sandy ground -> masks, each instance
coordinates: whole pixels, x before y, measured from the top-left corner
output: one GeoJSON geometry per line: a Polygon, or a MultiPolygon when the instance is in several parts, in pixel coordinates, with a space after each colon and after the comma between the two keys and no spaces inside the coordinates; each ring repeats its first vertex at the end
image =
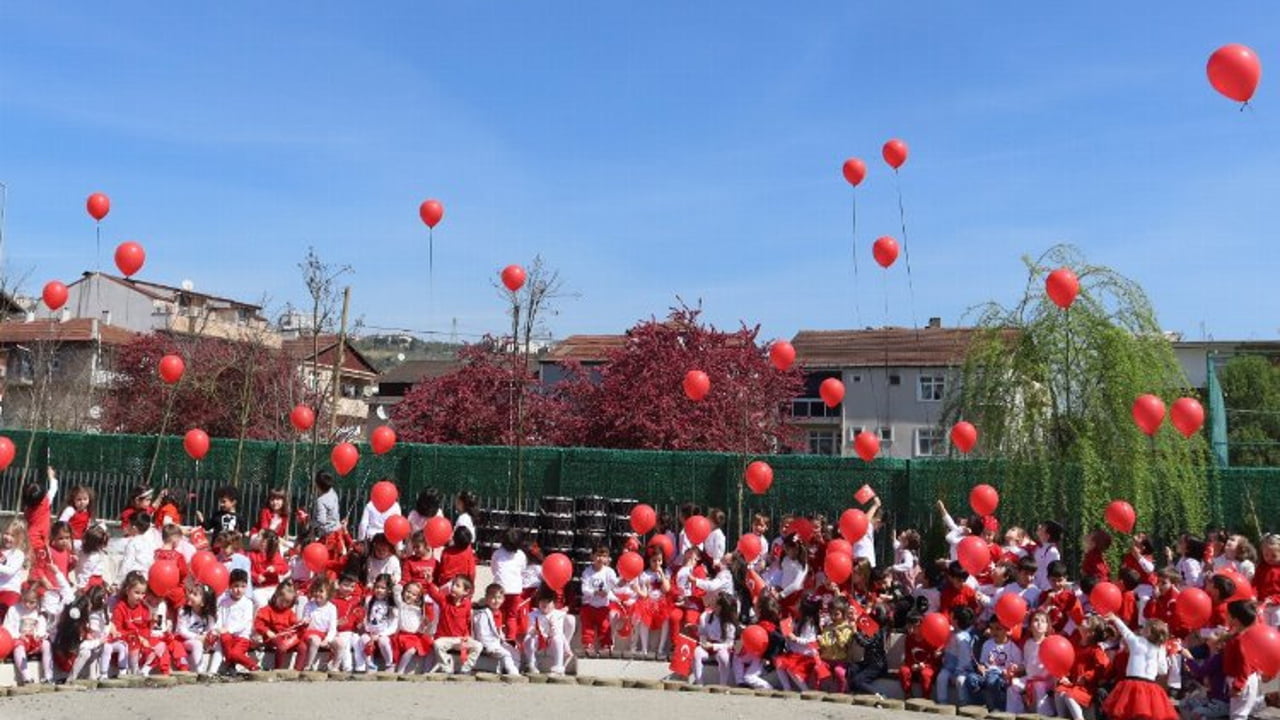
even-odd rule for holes
{"type": "Polygon", "coordinates": [[[321,720],[351,713],[353,717],[394,718],[411,716],[418,720],[635,720],[639,717],[693,719],[711,717],[739,720],[819,720],[907,720],[921,715],[818,702],[661,691],[546,685],[509,685],[482,683],[315,683],[285,682],[181,686],[169,689],[119,689],[0,698],[0,718],[7,720],[107,720],[120,719],[208,720],[218,718],[288,720],[321,720]]]}

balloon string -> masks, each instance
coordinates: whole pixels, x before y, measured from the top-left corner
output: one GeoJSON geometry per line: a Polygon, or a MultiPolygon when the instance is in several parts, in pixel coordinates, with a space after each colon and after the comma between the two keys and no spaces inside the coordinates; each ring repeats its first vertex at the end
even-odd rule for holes
{"type": "Polygon", "coordinates": [[[859,292],[860,286],[859,273],[858,250],[856,237],[857,219],[856,190],[852,195],[852,229],[851,233],[854,280],[854,287],[853,287],[855,311],[856,328],[860,329],[863,325],[861,317],[859,292]]]}
{"type": "Polygon", "coordinates": [[[909,294],[913,328],[919,329],[914,302],[914,291],[906,222],[899,172],[895,169],[894,175],[899,207],[903,250],[906,264],[909,288],[909,294]]]}
{"type": "MultiPolygon", "coordinates": [[[[882,273],[882,292],[884,300],[884,319],[882,331],[883,339],[884,370],[886,377],[884,397],[884,410],[883,419],[888,425],[890,404],[889,395],[890,382],[889,373],[890,366],[889,359],[889,299],[887,287],[888,269],[886,268],[882,273]]],[[[875,431],[878,439],[880,434],[879,423],[875,431]]],[[[881,416],[877,413],[878,420],[881,416]]]]}
{"type": "Polygon", "coordinates": [[[428,319],[432,319],[434,307],[434,283],[433,279],[434,275],[433,228],[429,227],[429,267],[428,290],[429,294],[428,301],[428,319]]]}

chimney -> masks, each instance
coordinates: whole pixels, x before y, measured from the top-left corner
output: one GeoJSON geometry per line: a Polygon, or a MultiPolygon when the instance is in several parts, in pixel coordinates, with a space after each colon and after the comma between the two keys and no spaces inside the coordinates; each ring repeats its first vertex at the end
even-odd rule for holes
{"type": "Polygon", "coordinates": [[[112,315],[110,310],[104,310],[101,312],[102,318],[102,323],[106,325],[110,325],[112,320],[112,315]]]}
{"type": "Polygon", "coordinates": [[[71,318],[71,312],[69,308],[63,307],[60,314],[59,322],[68,322],[71,318]]]}
{"type": "Polygon", "coordinates": [[[928,321],[927,327],[931,329],[938,329],[942,327],[942,319],[939,317],[930,317],[928,321]]]}

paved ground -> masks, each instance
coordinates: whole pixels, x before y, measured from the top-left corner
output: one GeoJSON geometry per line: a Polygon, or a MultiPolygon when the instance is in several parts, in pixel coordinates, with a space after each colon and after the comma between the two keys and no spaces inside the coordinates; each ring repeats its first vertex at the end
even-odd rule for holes
{"type": "Polygon", "coordinates": [[[209,720],[215,718],[290,720],[314,720],[338,717],[347,713],[356,718],[412,717],[418,720],[635,720],[645,718],[681,720],[711,717],[745,720],[917,720],[921,715],[820,702],[663,691],[571,686],[470,683],[319,683],[282,682],[184,686],[168,689],[119,689],[0,698],[0,720],[82,720],[209,720]]]}

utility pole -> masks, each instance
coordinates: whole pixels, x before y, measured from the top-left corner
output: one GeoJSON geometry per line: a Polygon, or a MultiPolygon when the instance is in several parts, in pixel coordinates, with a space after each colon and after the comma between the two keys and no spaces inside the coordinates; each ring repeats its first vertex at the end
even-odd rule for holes
{"type": "Polygon", "coordinates": [[[341,396],[341,389],[340,376],[344,355],[349,304],[351,291],[350,286],[345,286],[343,294],[343,300],[336,356],[332,371],[333,392],[332,397],[331,424],[330,436],[334,437],[337,429],[338,407],[341,396]]]}

